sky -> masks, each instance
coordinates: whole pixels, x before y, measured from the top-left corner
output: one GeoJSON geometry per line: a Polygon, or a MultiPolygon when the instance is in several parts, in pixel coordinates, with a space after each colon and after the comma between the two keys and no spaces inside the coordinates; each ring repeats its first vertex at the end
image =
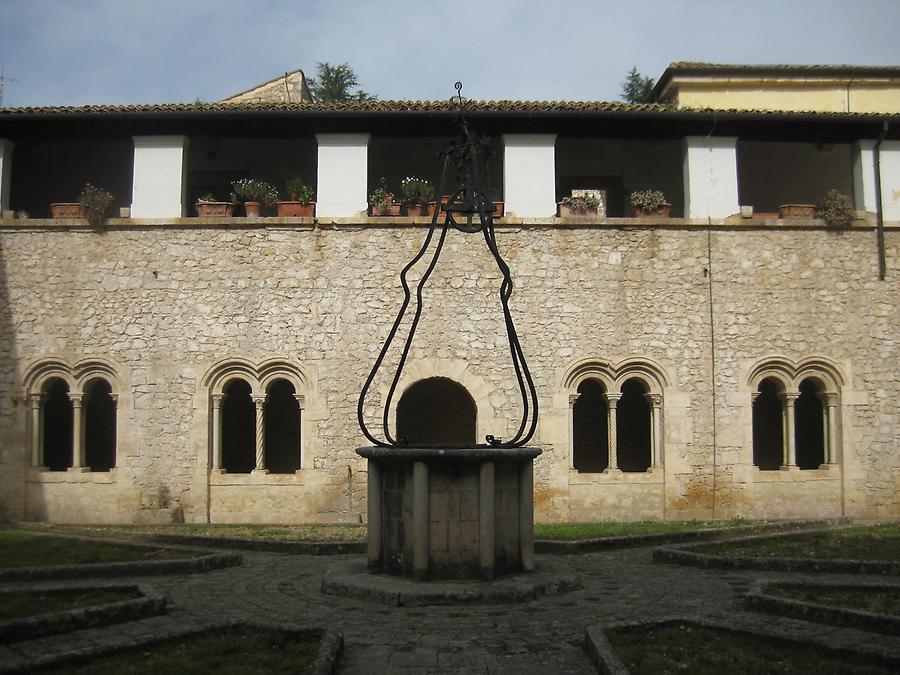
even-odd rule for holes
{"type": "Polygon", "coordinates": [[[455,81],[463,81],[463,95],[473,99],[575,100],[618,100],[625,75],[632,67],[655,80],[671,62],[838,64],[900,66],[900,0],[865,0],[461,0],[439,3],[417,0],[0,0],[0,66],[4,74],[3,102],[4,107],[216,101],[298,68],[313,77],[319,61],[353,66],[364,89],[382,99],[450,99],[455,81]]]}

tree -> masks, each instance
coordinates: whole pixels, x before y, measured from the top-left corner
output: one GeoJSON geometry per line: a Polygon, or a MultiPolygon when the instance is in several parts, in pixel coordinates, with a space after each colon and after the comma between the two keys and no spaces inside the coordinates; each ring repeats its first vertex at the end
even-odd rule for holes
{"type": "Polygon", "coordinates": [[[646,103],[651,102],[651,94],[655,81],[651,78],[642,76],[634,66],[627,75],[625,80],[622,84],[622,99],[629,103],[646,103]]]}
{"type": "Polygon", "coordinates": [[[362,90],[350,91],[359,87],[358,77],[353,68],[346,63],[334,66],[327,62],[318,62],[317,67],[317,77],[308,79],[308,86],[315,102],[322,102],[363,100],[374,100],[378,97],[362,90]]]}

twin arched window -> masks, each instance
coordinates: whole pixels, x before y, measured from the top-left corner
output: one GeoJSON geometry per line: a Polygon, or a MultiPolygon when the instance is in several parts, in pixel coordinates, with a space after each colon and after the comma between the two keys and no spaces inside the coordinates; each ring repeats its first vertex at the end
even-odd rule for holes
{"type": "Polygon", "coordinates": [[[272,359],[256,365],[243,359],[227,359],[216,364],[203,378],[203,384],[211,389],[212,429],[211,465],[213,470],[221,470],[228,473],[248,473],[255,470],[273,473],[290,474],[299,470],[303,463],[303,415],[306,397],[304,392],[309,391],[309,379],[301,369],[284,359],[272,359]]]}
{"type": "Polygon", "coordinates": [[[839,420],[837,379],[826,375],[810,375],[794,372],[787,375],[776,373],[763,374],[752,396],[753,464],[761,470],[777,470],[782,468],[815,469],[837,464],[839,437],[839,420]]]}
{"type": "Polygon", "coordinates": [[[116,370],[105,361],[93,359],[82,361],[72,366],[59,359],[48,359],[31,365],[26,371],[25,384],[31,409],[30,430],[33,466],[53,471],[77,470],[107,472],[116,467],[117,425],[117,412],[118,400],[116,370]]]}

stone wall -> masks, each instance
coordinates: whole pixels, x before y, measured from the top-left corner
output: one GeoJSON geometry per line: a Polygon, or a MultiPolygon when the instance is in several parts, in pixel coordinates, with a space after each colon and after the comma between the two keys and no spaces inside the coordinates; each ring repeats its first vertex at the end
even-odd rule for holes
{"type": "Polygon", "coordinates": [[[234,95],[220,101],[220,103],[238,103],[247,104],[270,103],[292,103],[311,102],[312,98],[302,70],[296,70],[273,79],[256,87],[234,95]]]}
{"type": "MultiPolygon", "coordinates": [[[[420,247],[425,229],[354,221],[305,227],[273,220],[208,228],[186,219],[166,224],[114,220],[105,230],[64,227],[46,220],[0,227],[0,518],[129,523],[148,511],[181,508],[188,522],[354,522],[365,518],[365,463],[353,451],[365,443],[356,423],[356,399],[401,301],[397,272],[420,247]],[[278,356],[310,374],[304,413],[304,464],[295,475],[210,474],[210,395],[203,376],[225,358],[243,359],[257,364],[278,356]],[[100,356],[115,366],[119,381],[118,463],[111,474],[53,474],[30,469],[29,415],[22,379],[30,363],[52,356],[71,363],[100,356]]],[[[535,444],[545,449],[534,465],[537,520],[745,517],[785,517],[803,515],[900,516],[900,428],[898,424],[898,233],[887,230],[888,281],[878,281],[875,236],[870,227],[835,233],[818,227],[596,225],[557,228],[552,220],[498,227],[498,243],[516,279],[511,307],[542,406],[535,444]],[[577,474],[570,469],[567,373],[586,358],[615,365],[635,356],[657,365],[662,374],[664,467],[647,474],[577,474]],[[763,473],[752,467],[749,369],[771,354],[795,361],[816,355],[833,361],[844,377],[841,393],[842,462],[832,470],[763,473]]],[[[423,316],[399,392],[421,377],[442,374],[466,386],[478,405],[478,433],[508,438],[519,423],[518,395],[505,341],[497,294],[501,278],[480,236],[453,232],[427,289],[423,316]]],[[[395,353],[374,383],[367,420],[377,429],[376,405],[384,400],[395,353]]]]}

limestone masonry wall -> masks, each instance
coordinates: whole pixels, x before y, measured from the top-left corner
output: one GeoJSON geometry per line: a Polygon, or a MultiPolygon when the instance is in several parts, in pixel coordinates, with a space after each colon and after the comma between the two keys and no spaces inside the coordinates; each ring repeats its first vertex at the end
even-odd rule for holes
{"type": "MultiPolygon", "coordinates": [[[[359,522],[365,517],[365,463],[353,450],[365,443],[356,423],[356,399],[402,299],[397,274],[422,243],[424,228],[356,223],[321,227],[236,222],[215,228],[176,224],[89,229],[57,227],[0,230],[0,518],[92,522],[131,522],[143,513],[181,508],[188,522],[359,522]],[[239,358],[256,364],[274,357],[288,359],[310,376],[303,417],[304,465],[293,475],[210,474],[211,402],[204,375],[222,359],[239,358]],[[116,367],[119,388],[117,468],[109,473],[48,472],[30,468],[29,411],[22,380],[29,364],[51,356],[73,364],[87,357],[104,357],[116,367]]],[[[512,313],[540,398],[541,414],[534,444],[545,450],[535,463],[535,499],[537,520],[830,516],[899,517],[900,427],[898,232],[887,230],[887,281],[878,281],[875,236],[870,227],[838,232],[816,228],[652,227],[522,225],[498,228],[498,243],[515,277],[512,313]],[[616,364],[633,356],[657,363],[663,374],[664,468],[645,474],[580,474],[570,469],[567,371],[584,358],[616,364]],[[797,362],[812,355],[832,361],[844,377],[840,405],[842,454],[837,469],[763,473],[753,468],[749,369],[769,355],[797,362]]],[[[466,386],[478,405],[478,433],[509,437],[519,423],[518,394],[508,354],[497,294],[501,278],[480,236],[453,232],[427,289],[424,313],[400,391],[420,377],[443,374],[466,386]]],[[[378,377],[367,417],[375,429],[388,382],[378,377]]],[[[396,354],[382,367],[392,373],[396,354]]]]}

